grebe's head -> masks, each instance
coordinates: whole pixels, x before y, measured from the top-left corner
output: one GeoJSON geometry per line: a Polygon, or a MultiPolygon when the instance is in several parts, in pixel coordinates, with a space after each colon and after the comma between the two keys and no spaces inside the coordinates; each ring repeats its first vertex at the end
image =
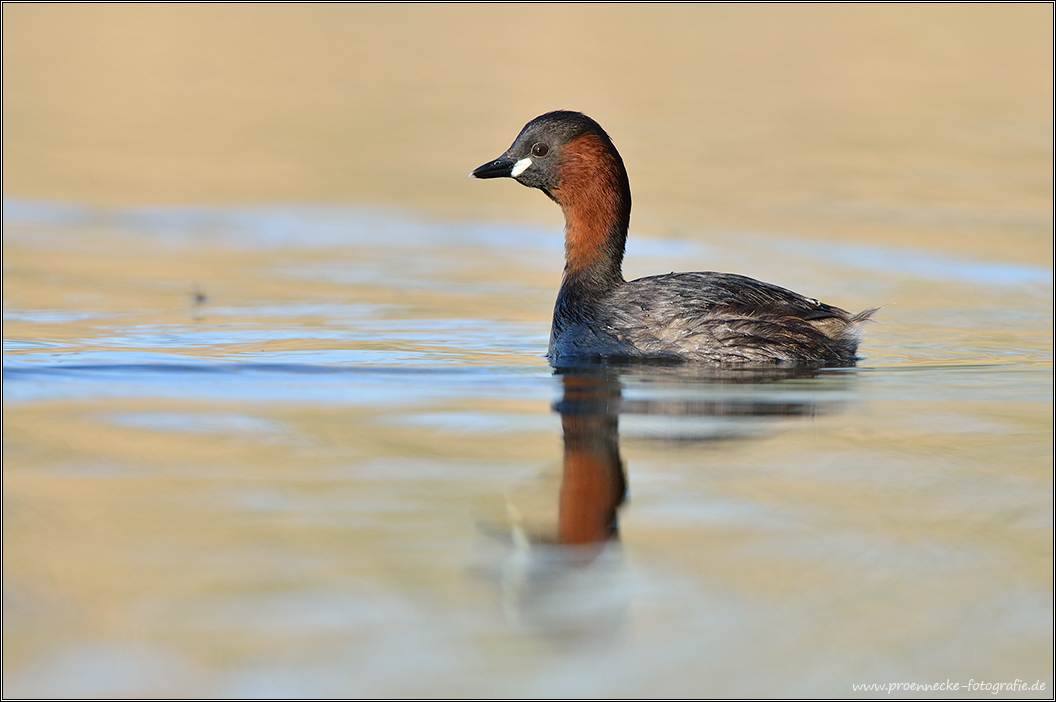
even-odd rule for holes
{"type": "MultiPolygon", "coordinates": [[[[594,150],[605,154],[608,160],[614,159],[622,170],[622,162],[611,140],[598,123],[581,113],[570,111],[554,111],[535,118],[525,126],[511,146],[502,156],[474,170],[470,175],[477,178],[511,177],[526,186],[540,189],[550,197],[560,202],[558,194],[570,168],[590,168],[593,164],[583,162],[581,158],[566,158],[566,148],[585,137],[601,148],[594,150]]],[[[575,146],[570,151],[578,151],[575,146]]]]}
{"type": "Polygon", "coordinates": [[[621,267],[631,208],[630,187],[622,160],[609,137],[595,121],[578,112],[556,111],[537,117],[524,127],[513,144],[502,156],[476,169],[470,175],[479,178],[511,177],[526,186],[540,189],[561,206],[565,217],[566,253],[565,284],[608,290],[623,283],[621,267]]]}

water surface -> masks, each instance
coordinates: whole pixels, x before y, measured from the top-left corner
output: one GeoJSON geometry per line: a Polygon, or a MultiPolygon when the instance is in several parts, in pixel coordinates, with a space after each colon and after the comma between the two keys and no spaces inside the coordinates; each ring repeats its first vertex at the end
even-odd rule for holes
{"type": "Polygon", "coordinates": [[[1052,268],[892,247],[809,243],[781,233],[730,231],[670,239],[631,235],[628,277],[675,270],[727,270],[753,275],[851,309],[885,305],[867,329],[858,368],[795,372],[695,371],[673,368],[590,368],[555,375],[543,357],[561,262],[561,234],[554,229],[424,220],[389,211],[328,207],[105,208],[8,199],[4,204],[4,696],[848,696],[859,683],[1052,681],[1052,268]]]}

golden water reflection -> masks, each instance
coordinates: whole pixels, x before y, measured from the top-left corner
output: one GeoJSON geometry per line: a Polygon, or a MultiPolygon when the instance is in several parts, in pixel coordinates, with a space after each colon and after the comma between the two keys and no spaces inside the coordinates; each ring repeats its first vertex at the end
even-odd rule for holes
{"type": "MultiPolygon", "coordinates": [[[[4,694],[10,696],[281,696],[576,695],[776,695],[791,686],[812,694],[835,694],[896,669],[902,675],[1051,677],[1051,294],[1039,267],[933,266],[920,273],[841,256],[843,250],[747,238],[708,249],[713,258],[790,271],[841,293],[827,296],[849,306],[895,298],[866,333],[860,367],[790,377],[686,376],[665,368],[554,376],[543,354],[560,258],[560,232],[388,218],[349,210],[221,209],[110,210],[4,202],[4,694]]],[[[703,254],[683,244],[634,254],[654,272],[703,254]]]]}

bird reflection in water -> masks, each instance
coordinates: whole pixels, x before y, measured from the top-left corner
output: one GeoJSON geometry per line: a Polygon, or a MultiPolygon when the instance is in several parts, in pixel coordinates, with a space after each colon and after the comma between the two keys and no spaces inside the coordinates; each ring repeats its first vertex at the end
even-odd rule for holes
{"type": "Polygon", "coordinates": [[[515,503],[507,502],[512,548],[505,561],[502,574],[503,608],[509,619],[554,633],[609,630],[622,620],[629,596],[617,583],[622,558],[617,517],[627,498],[627,471],[620,452],[619,415],[635,426],[631,440],[668,443],[711,445],[718,441],[755,439],[774,429],[779,418],[810,417],[840,409],[854,380],[853,369],[825,370],[811,367],[695,368],[682,365],[619,365],[609,364],[558,369],[563,395],[552,408],[561,415],[564,447],[556,527],[529,532],[515,503]]]}
{"type": "Polygon", "coordinates": [[[562,375],[563,399],[554,406],[561,415],[564,444],[563,470],[559,501],[557,543],[577,547],[578,555],[590,559],[602,544],[617,537],[617,513],[626,496],[626,478],[619,450],[618,419],[621,391],[618,377],[610,373],[587,374],[574,373],[562,375]]]}

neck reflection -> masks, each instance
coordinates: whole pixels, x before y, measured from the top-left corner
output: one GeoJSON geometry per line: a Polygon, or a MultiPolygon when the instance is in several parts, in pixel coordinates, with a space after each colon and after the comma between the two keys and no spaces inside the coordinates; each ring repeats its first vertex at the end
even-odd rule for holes
{"type": "Polygon", "coordinates": [[[632,438],[649,442],[710,444],[718,441],[754,438],[766,433],[774,420],[785,417],[806,417],[837,409],[842,404],[843,392],[851,376],[844,372],[828,373],[822,380],[817,377],[824,372],[816,368],[696,368],[681,366],[603,366],[582,366],[559,370],[564,395],[553,407],[561,415],[564,445],[563,468],[558,507],[557,544],[573,547],[595,547],[593,552],[619,537],[617,516],[627,497],[627,475],[620,451],[619,415],[638,426],[632,438]]]}
{"type": "MultiPolygon", "coordinates": [[[[623,553],[618,526],[619,512],[625,507],[628,494],[628,476],[620,448],[622,414],[624,439],[632,441],[636,453],[653,449],[662,463],[664,451],[700,448],[700,473],[722,460],[720,452],[704,451],[720,442],[751,441],[773,432],[782,418],[807,417],[838,410],[847,401],[855,376],[846,369],[830,372],[807,368],[707,369],[681,367],[610,365],[559,369],[562,396],[552,407],[561,417],[564,447],[560,486],[557,492],[557,525],[552,526],[552,510],[519,509],[535,500],[506,500],[513,547],[506,553],[500,571],[502,610],[511,624],[575,642],[609,637],[624,626],[631,596],[628,584],[622,579],[623,553]],[[543,512],[551,515],[541,523],[537,517],[543,512]]],[[[553,505],[552,486],[545,501],[553,505]]],[[[707,543],[698,545],[706,553],[707,543]]]]}
{"type": "Polygon", "coordinates": [[[562,376],[564,398],[554,407],[561,413],[564,442],[563,470],[559,500],[557,537],[559,543],[580,546],[603,543],[617,537],[617,512],[626,495],[626,479],[619,449],[618,419],[621,391],[619,380],[615,374],[602,373],[598,374],[571,374],[562,376]]]}

